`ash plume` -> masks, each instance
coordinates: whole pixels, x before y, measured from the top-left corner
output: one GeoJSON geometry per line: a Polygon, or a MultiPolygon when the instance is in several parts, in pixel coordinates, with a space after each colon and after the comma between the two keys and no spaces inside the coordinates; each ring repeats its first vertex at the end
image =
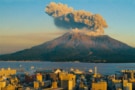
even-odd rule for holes
{"type": "Polygon", "coordinates": [[[75,10],[72,8],[67,6],[67,5],[60,3],[51,2],[48,6],[47,4],[45,11],[46,13],[54,18],[54,22],[57,27],[63,28],[68,30],[76,28],[80,30],[81,29],[83,30],[84,28],[88,30],[93,31],[93,33],[100,32],[102,35],[104,32],[104,28],[108,27],[107,26],[107,23],[106,22],[101,15],[97,14],[93,14],[89,12],[82,10],[75,10]]]}

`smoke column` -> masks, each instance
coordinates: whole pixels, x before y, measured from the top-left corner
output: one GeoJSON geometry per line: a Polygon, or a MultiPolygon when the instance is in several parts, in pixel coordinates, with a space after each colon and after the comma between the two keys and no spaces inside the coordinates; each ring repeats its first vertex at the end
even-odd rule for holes
{"type": "Polygon", "coordinates": [[[57,27],[63,28],[68,30],[77,28],[77,29],[81,30],[80,29],[84,31],[89,30],[91,32],[97,33],[99,34],[103,34],[104,32],[104,28],[108,27],[107,26],[107,25],[106,21],[102,18],[102,16],[98,14],[93,14],[89,12],[82,10],[75,10],[72,8],[67,6],[67,5],[60,3],[56,4],[58,3],[51,2],[48,6],[47,4],[45,11],[46,13],[54,18],[54,22],[57,27]]]}

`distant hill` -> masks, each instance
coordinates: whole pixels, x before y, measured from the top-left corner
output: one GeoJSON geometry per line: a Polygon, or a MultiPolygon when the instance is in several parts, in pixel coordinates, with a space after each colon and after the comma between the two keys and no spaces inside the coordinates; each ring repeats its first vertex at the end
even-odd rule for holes
{"type": "Polygon", "coordinates": [[[91,36],[80,32],[76,32],[72,31],[73,32],[69,32],[53,40],[42,44],[31,48],[20,51],[10,54],[1,55],[0,58],[0,60],[19,60],[17,61],[24,60],[32,60],[51,61],[72,61],[91,62],[135,62],[135,49],[127,45],[106,35],[95,36],[91,36]]]}

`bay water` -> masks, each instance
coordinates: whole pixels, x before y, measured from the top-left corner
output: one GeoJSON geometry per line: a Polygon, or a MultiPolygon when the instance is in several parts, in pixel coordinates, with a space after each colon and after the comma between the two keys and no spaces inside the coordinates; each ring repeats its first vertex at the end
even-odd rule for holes
{"type": "Polygon", "coordinates": [[[122,70],[135,70],[135,63],[90,63],[74,62],[50,62],[34,61],[0,61],[0,68],[12,68],[16,69],[23,68],[27,71],[29,71],[29,72],[34,69],[36,70],[38,69],[47,70],[51,70],[59,68],[64,70],[67,71],[71,69],[72,68],[81,70],[85,71],[89,71],[87,70],[91,69],[93,70],[96,65],[98,73],[100,73],[106,75],[114,74],[122,70]]]}

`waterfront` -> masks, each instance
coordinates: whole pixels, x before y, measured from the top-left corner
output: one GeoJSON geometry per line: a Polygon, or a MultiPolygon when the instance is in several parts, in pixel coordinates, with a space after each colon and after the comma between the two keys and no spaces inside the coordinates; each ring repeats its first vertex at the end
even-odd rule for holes
{"type": "Polygon", "coordinates": [[[113,74],[117,72],[118,71],[127,69],[134,70],[135,70],[135,63],[89,63],[73,62],[47,62],[33,61],[35,62],[31,61],[1,61],[0,64],[0,68],[10,68],[8,67],[17,69],[19,68],[23,68],[27,71],[31,71],[31,69],[44,69],[49,70],[59,68],[63,69],[67,71],[68,70],[70,70],[70,68],[81,69],[79,70],[88,71],[89,69],[93,69],[96,65],[98,69],[98,71],[99,73],[107,75],[105,74],[113,74]]]}

